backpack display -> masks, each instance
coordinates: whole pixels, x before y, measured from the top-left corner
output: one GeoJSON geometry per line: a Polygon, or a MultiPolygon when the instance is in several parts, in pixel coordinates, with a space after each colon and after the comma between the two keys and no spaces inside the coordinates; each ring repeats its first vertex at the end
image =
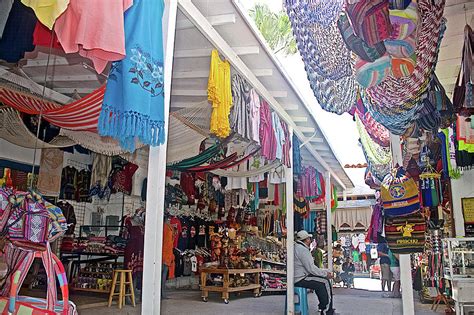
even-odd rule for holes
{"type": "Polygon", "coordinates": [[[386,176],[382,184],[381,197],[384,209],[384,213],[386,217],[392,217],[408,215],[418,211],[420,209],[419,192],[416,182],[408,175],[403,167],[397,167],[392,169],[391,173],[386,176]]]}
{"type": "Polygon", "coordinates": [[[411,215],[389,218],[385,218],[385,233],[389,248],[393,253],[400,254],[407,254],[419,252],[423,252],[424,248],[425,240],[426,223],[425,219],[419,211],[411,215]]]}

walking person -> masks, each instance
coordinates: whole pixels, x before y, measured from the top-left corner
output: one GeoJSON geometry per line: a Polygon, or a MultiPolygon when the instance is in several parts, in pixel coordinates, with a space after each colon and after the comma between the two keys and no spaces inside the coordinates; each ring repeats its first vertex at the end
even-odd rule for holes
{"type": "Polygon", "coordinates": [[[383,237],[379,237],[379,242],[377,246],[378,256],[380,257],[381,283],[382,288],[382,292],[385,292],[385,287],[387,288],[387,292],[391,292],[391,285],[392,279],[391,275],[390,266],[391,262],[388,254],[389,250],[388,245],[383,237]]]}
{"type": "Polygon", "coordinates": [[[399,256],[398,254],[394,254],[393,252],[389,250],[389,257],[391,261],[390,270],[391,270],[392,278],[394,282],[393,284],[392,291],[393,291],[391,297],[396,298],[400,298],[401,296],[400,288],[401,284],[400,279],[400,273],[399,256]]]}
{"type": "Polygon", "coordinates": [[[296,238],[294,252],[294,278],[295,286],[314,290],[319,300],[319,309],[322,315],[336,315],[335,311],[333,308],[333,301],[332,286],[329,280],[332,278],[332,273],[324,269],[318,268],[314,263],[314,261],[310,251],[311,236],[306,230],[302,230],[297,233],[296,238]]]}

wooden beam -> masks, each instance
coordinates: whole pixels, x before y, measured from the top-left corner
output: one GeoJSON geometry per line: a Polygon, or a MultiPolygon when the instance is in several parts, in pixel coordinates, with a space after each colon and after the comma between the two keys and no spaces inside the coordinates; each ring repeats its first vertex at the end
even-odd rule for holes
{"type": "MultiPolygon", "coordinates": [[[[47,81],[48,83],[53,82],[70,82],[91,81],[99,81],[98,76],[96,75],[90,74],[88,75],[48,75],[47,77],[47,81]]],[[[35,76],[31,78],[31,79],[36,82],[40,82],[44,81],[44,76],[35,76]]]]}
{"type": "Polygon", "coordinates": [[[97,89],[93,88],[82,88],[76,87],[78,88],[54,88],[55,91],[59,93],[66,94],[72,94],[78,92],[76,93],[83,94],[87,94],[91,93],[97,89]]]}
{"type": "Polygon", "coordinates": [[[200,106],[210,106],[210,105],[205,98],[202,102],[178,102],[172,101],[171,103],[171,107],[176,108],[192,108],[200,106]]]}
{"type": "Polygon", "coordinates": [[[313,143],[324,143],[324,139],[319,137],[314,137],[309,140],[309,141],[313,143]]]}
{"type": "Polygon", "coordinates": [[[296,123],[306,123],[308,120],[309,119],[305,116],[291,116],[293,121],[296,123]]]}
{"type": "Polygon", "coordinates": [[[171,94],[173,96],[199,96],[206,97],[207,95],[207,91],[203,89],[204,90],[200,90],[182,89],[172,89],[171,94]]]}
{"type": "MultiPolygon", "coordinates": [[[[208,16],[206,17],[209,23],[213,26],[217,26],[229,24],[235,24],[236,20],[236,18],[235,14],[221,14],[223,15],[218,15],[208,16]]],[[[187,29],[194,28],[194,25],[187,19],[184,19],[177,21],[176,30],[182,30],[187,29]]]]}
{"type": "MultiPolygon", "coordinates": [[[[178,6],[180,10],[201,32],[220,53],[229,61],[236,71],[240,73],[256,90],[269,104],[286,123],[293,128],[298,138],[303,139],[304,137],[303,133],[295,128],[297,127],[288,114],[272,95],[253,73],[243,61],[238,54],[216,30],[210,24],[205,17],[195,5],[189,0],[178,0],[178,6]]],[[[319,163],[334,176],[334,178],[344,190],[346,186],[337,175],[334,171],[309,144],[308,149],[319,163]]],[[[234,4],[241,14],[245,15],[244,10],[233,1],[234,4]]],[[[257,35],[259,31],[252,29],[257,35]]]]}
{"type": "Polygon", "coordinates": [[[297,125],[296,129],[302,133],[313,133],[315,132],[315,128],[314,127],[298,126],[297,125]]]}
{"type": "Polygon", "coordinates": [[[286,91],[269,91],[275,99],[276,98],[286,98],[288,96],[288,92],[286,91]]]}
{"type": "MultiPolygon", "coordinates": [[[[64,58],[66,57],[52,55],[50,59],[49,66],[67,66],[71,65],[80,64],[87,61],[87,59],[80,57],[76,57],[64,58]]],[[[47,55],[45,55],[45,59],[42,58],[30,59],[27,60],[25,65],[21,66],[24,67],[46,67],[48,63],[47,59],[47,55]]]]}
{"type": "MultiPolygon", "coordinates": [[[[175,71],[173,74],[173,79],[187,79],[204,78],[208,78],[209,74],[209,70],[192,70],[190,71],[175,71]]],[[[271,69],[254,69],[253,71],[256,76],[259,77],[263,77],[272,76],[273,74],[273,70],[271,69]]]]}
{"type": "MultiPolygon", "coordinates": [[[[210,57],[212,50],[212,48],[206,48],[202,49],[182,50],[179,50],[175,51],[175,58],[186,58],[207,57],[211,58],[210,57]]],[[[257,46],[245,46],[243,47],[232,47],[236,54],[241,56],[244,55],[256,55],[260,53],[260,48],[257,46]]]]}
{"type": "Polygon", "coordinates": [[[282,108],[286,111],[297,111],[299,108],[300,107],[296,104],[281,104],[282,108]]]}

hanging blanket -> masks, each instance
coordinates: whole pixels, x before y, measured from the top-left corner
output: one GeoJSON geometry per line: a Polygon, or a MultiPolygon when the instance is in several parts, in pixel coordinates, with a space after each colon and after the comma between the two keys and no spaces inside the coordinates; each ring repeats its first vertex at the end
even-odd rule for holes
{"type": "Polygon", "coordinates": [[[136,140],[148,145],[157,146],[163,143],[165,139],[164,118],[164,92],[162,26],[162,18],[164,7],[163,0],[135,0],[133,6],[125,12],[126,58],[121,61],[113,63],[108,80],[98,127],[99,133],[104,136],[110,136],[120,141],[121,146],[133,152],[136,140]]]}

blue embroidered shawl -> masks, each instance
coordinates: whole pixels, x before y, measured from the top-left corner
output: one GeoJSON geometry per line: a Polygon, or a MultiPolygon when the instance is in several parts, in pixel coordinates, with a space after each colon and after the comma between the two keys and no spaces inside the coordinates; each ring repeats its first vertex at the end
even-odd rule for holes
{"type": "Polygon", "coordinates": [[[164,119],[164,95],[162,21],[164,6],[163,0],[134,0],[133,6],[126,11],[124,20],[126,55],[125,59],[113,63],[110,71],[98,126],[99,134],[103,136],[110,136],[120,141],[122,147],[130,151],[134,151],[136,141],[155,146],[162,144],[165,140],[164,119]]]}

